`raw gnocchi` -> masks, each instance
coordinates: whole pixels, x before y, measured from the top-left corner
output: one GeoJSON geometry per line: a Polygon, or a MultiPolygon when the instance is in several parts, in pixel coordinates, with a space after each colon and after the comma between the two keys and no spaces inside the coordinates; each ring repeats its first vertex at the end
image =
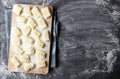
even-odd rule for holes
{"type": "Polygon", "coordinates": [[[13,11],[16,15],[20,15],[21,11],[22,11],[22,7],[21,7],[17,4],[16,3],[13,7],[13,11]]]}
{"type": "Polygon", "coordinates": [[[16,67],[20,66],[21,65],[19,61],[16,57],[12,57],[11,60],[12,64],[16,67]]]}
{"type": "Polygon", "coordinates": [[[12,14],[11,30],[10,45],[10,46],[8,68],[10,71],[19,72],[33,73],[42,74],[47,74],[49,69],[49,62],[50,50],[51,42],[50,37],[51,39],[52,22],[52,18],[53,8],[50,6],[42,5],[24,4],[15,4],[13,5],[12,14]]]}
{"type": "Polygon", "coordinates": [[[38,22],[37,22],[39,27],[42,29],[48,28],[47,27],[47,25],[45,21],[42,17],[40,17],[38,18],[38,22]]]}
{"type": "Polygon", "coordinates": [[[46,19],[51,16],[51,13],[49,7],[44,7],[46,8],[42,8],[41,11],[45,19],[46,19]]]}
{"type": "Polygon", "coordinates": [[[34,16],[38,17],[42,16],[42,15],[39,9],[35,6],[34,8],[33,6],[33,10],[32,8],[31,12],[34,16]]]}
{"type": "Polygon", "coordinates": [[[46,62],[43,60],[37,62],[37,67],[40,68],[45,67],[46,66],[46,62]]]}
{"type": "Polygon", "coordinates": [[[27,71],[31,70],[34,66],[34,64],[30,62],[31,63],[25,63],[24,66],[24,70],[27,71]]]}
{"type": "Polygon", "coordinates": [[[27,23],[31,28],[35,28],[36,24],[37,25],[35,21],[31,18],[28,18],[27,23]]]}

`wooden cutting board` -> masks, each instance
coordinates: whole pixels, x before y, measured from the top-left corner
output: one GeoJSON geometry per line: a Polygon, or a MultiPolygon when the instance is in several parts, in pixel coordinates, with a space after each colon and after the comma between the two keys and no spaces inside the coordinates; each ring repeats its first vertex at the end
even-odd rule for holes
{"type": "MultiPolygon", "coordinates": [[[[49,65],[50,51],[51,35],[52,22],[52,18],[53,8],[50,6],[37,5],[25,4],[13,4],[16,5],[20,5],[18,6],[22,8],[22,12],[21,10],[20,15],[15,14],[15,12],[12,12],[12,16],[11,29],[11,34],[10,43],[10,47],[8,67],[9,70],[15,72],[21,72],[32,73],[43,74],[47,74],[49,70],[49,65]],[[44,41],[46,42],[42,41],[44,42],[44,47],[40,48],[40,49],[44,51],[45,52],[45,56],[44,61],[45,59],[45,65],[46,65],[45,67],[37,68],[36,63],[34,62],[41,61],[41,58],[40,60],[38,59],[34,60],[36,57],[34,56],[36,52],[37,49],[39,49],[39,47],[36,46],[35,43],[33,44],[35,45],[31,45],[34,47],[35,51],[33,55],[29,55],[29,59],[31,63],[33,61],[34,67],[28,71],[25,71],[24,68],[24,63],[19,60],[19,55],[14,52],[16,50],[15,48],[16,44],[15,42],[17,41],[14,41],[14,44],[12,44],[13,40],[15,39],[14,34],[15,34],[17,33],[13,33],[14,26],[15,27],[19,26],[20,31],[24,26],[24,24],[17,23],[17,17],[22,16],[28,19],[29,17],[23,16],[25,15],[23,13],[22,15],[23,9],[23,8],[27,8],[25,7],[30,7],[30,12],[33,7],[37,7],[41,13],[41,9],[46,8],[44,7],[48,7],[50,11],[51,14],[52,15],[46,18],[43,17],[43,13],[42,16],[44,20],[47,25],[47,27],[43,29],[37,27],[41,27],[37,24],[36,20],[40,17],[34,17],[33,15],[29,16],[34,19],[35,23],[36,23],[36,27],[33,29],[37,29],[41,34],[42,36],[43,31],[48,31],[49,38],[50,40],[48,41],[44,41]],[[17,67],[13,66],[15,65],[11,62],[11,59],[12,57],[16,57],[20,63],[21,65],[17,67]]],[[[22,47],[20,48],[24,51],[24,47],[26,47],[21,45],[24,43],[22,39],[23,34],[17,38],[21,39],[22,43],[19,47],[22,47]]],[[[37,40],[36,39],[35,40],[33,36],[33,38],[34,42],[37,40]]],[[[30,32],[29,37],[31,34],[30,32]]],[[[22,53],[24,54],[26,52],[22,53]]],[[[26,23],[25,24],[26,26],[26,23]]],[[[40,38],[41,40],[41,37],[40,38]]]]}

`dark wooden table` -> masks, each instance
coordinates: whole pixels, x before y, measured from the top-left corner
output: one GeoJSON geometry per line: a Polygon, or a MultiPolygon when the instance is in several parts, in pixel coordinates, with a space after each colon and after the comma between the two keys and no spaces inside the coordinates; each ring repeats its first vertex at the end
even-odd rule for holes
{"type": "MultiPolygon", "coordinates": [[[[96,2],[97,0],[48,0],[48,3],[54,7],[57,12],[58,19],[60,23],[59,26],[59,36],[57,50],[57,68],[53,69],[50,69],[50,70],[49,74],[45,75],[26,74],[26,79],[120,79],[119,75],[120,73],[120,61],[119,46],[120,48],[119,41],[120,34],[119,29],[119,16],[117,12],[116,14],[113,12],[117,11],[119,12],[119,7],[116,3],[112,4],[110,0],[106,0],[109,2],[96,2]]],[[[4,26],[5,21],[3,20],[4,16],[4,9],[2,5],[2,3],[0,3],[0,23],[1,31],[5,30],[4,28],[5,24],[4,26]]],[[[17,73],[16,72],[14,76],[9,75],[8,74],[7,79],[21,79],[21,74],[17,73]]],[[[14,1],[22,3],[32,3],[32,2],[32,0],[28,1],[29,0],[20,0],[22,1],[17,0],[13,0],[14,3],[14,1]]],[[[5,34],[4,31],[1,35],[1,42],[5,42],[5,34]]],[[[39,0],[33,0],[34,2],[33,3],[35,3],[35,1],[39,1],[39,0]]],[[[41,4],[42,0],[40,0],[39,4],[41,4]]],[[[2,47],[5,48],[2,50],[6,50],[6,47],[2,47]]],[[[105,0],[98,0],[100,1],[104,1],[105,0]]]]}

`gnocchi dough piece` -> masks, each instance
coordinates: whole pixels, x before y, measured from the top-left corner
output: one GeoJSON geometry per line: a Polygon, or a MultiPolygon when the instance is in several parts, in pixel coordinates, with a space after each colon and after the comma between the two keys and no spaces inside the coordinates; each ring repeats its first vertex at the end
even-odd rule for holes
{"type": "Polygon", "coordinates": [[[20,36],[22,34],[20,29],[17,27],[13,27],[13,33],[11,33],[17,36],[20,36]]]}
{"type": "Polygon", "coordinates": [[[30,12],[31,8],[30,7],[26,7],[24,8],[23,9],[23,14],[27,17],[32,16],[31,11],[30,12]]]}
{"type": "Polygon", "coordinates": [[[49,32],[48,31],[44,31],[43,33],[42,31],[42,39],[45,41],[49,41],[50,37],[49,39],[49,32]]]}
{"type": "Polygon", "coordinates": [[[23,35],[27,36],[28,35],[29,35],[31,31],[31,27],[29,26],[27,26],[23,28],[22,31],[23,35]]]}
{"type": "Polygon", "coordinates": [[[38,30],[32,29],[31,35],[32,34],[34,36],[39,38],[41,34],[38,30]]]}
{"type": "Polygon", "coordinates": [[[16,37],[12,38],[12,41],[11,42],[13,46],[18,46],[22,44],[22,42],[20,38],[16,37]]]}
{"type": "Polygon", "coordinates": [[[16,67],[19,67],[21,64],[17,58],[16,57],[12,57],[11,59],[11,63],[16,67]]]}
{"type": "Polygon", "coordinates": [[[33,55],[35,53],[35,49],[31,47],[26,49],[25,48],[25,53],[29,55],[33,55]]]}
{"type": "Polygon", "coordinates": [[[17,19],[17,23],[26,23],[27,19],[26,18],[22,16],[18,16],[17,19]]]}
{"type": "Polygon", "coordinates": [[[21,7],[17,4],[16,3],[13,7],[13,11],[16,15],[20,15],[21,11],[22,11],[22,7],[21,7]]]}
{"type": "Polygon", "coordinates": [[[34,39],[30,38],[32,37],[24,36],[22,40],[23,40],[24,43],[29,44],[34,44],[34,39]]]}
{"type": "Polygon", "coordinates": [[[35,54],[36,57],[43,58],[45,57],[45,53],[43,51],[39,50],[37,50],[35,54]]]}
{"type": "Polygon", "coordinates": [[[22,50],[23,49],[17,46],[14,48],[14,52],[17,54],[23,54],[24,51],[22,50]]]}
{"type": "Polygon", "coordinates": [[[24,63],[26,62],[30,62],[30,58],[29,55],[23,54],[24,55],[20,55],[20,61],[24,63]]]}
{"type": "Polygon", "coordinates": [[[46,8],[41,8],[41,11],[45,19],[46,19],[51,16],[51,13],[49,7],[44,7],[46,8]]]}
{"type": "Polygon", "coordinates": [[[42,16],[41,12],[40,11],[37,7],[33,7],[31,11],[31,12],[34,16],[38,17],[42,16]]]}
{"type": "Polygon", "coordinates": [[[25,63],[24,66],[24,70],[27,71],[28,71],[34,68],[35,65],[31,62],[29,63],[25,63]]]}
{"type": "Polygon", "coordinates": [[[44,44],[44,42],[43,41],[39,39],[40,40],[36,40],[36,44],[39,48],[43,48],[44,44]]]}
{"type": "Polygon", "coordinates": [[[38,20],[37,24],[38,22],[38,26],[39,26],[43,29],[47,27],[47,25],[45,21],[42,17],[39,17],[38,20]]]}
{"type": "Polygon", "coordinates": [[[36,64],[38,68],[46,67],[46,62],[43,60],[39,61],[38,60],[37,64],[36,64]]]}
{"type": "Polygon", "coordinates": [[[28,18],[27,23],[31,28],[35,28],[36,24],[37,25],[35,21],[31,18],[28,18]]]}

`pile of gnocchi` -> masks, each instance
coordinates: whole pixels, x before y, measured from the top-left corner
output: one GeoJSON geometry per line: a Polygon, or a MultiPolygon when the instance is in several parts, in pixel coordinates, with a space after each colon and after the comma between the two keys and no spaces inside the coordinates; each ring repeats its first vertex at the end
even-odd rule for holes
{"type": "Polygon", "coordinates": [[[47,52],[49,48],[50,51],[50,40],[51,26],[52,21],[49,21],[49,18],[52,17],[51,12],[49,6],[45,6],[41,8],[35,5],[31,7],[30,5],[24,5],[24,7],[18,4],[14,4],[12,12],[13,12],[12,19],[11,35],[10,46],[10,55],[9,59],[13,66],[15,66],[12,68],[24,69],[24,71],[32,71],[30,70],[35,69],[37,70],[41,68],[43,68],[47,66],[47,62],[45,61],[49,61],[46,59],[48,52],[47,52]],[[48,23],[51,22],[50,24],[48,23]]]}

